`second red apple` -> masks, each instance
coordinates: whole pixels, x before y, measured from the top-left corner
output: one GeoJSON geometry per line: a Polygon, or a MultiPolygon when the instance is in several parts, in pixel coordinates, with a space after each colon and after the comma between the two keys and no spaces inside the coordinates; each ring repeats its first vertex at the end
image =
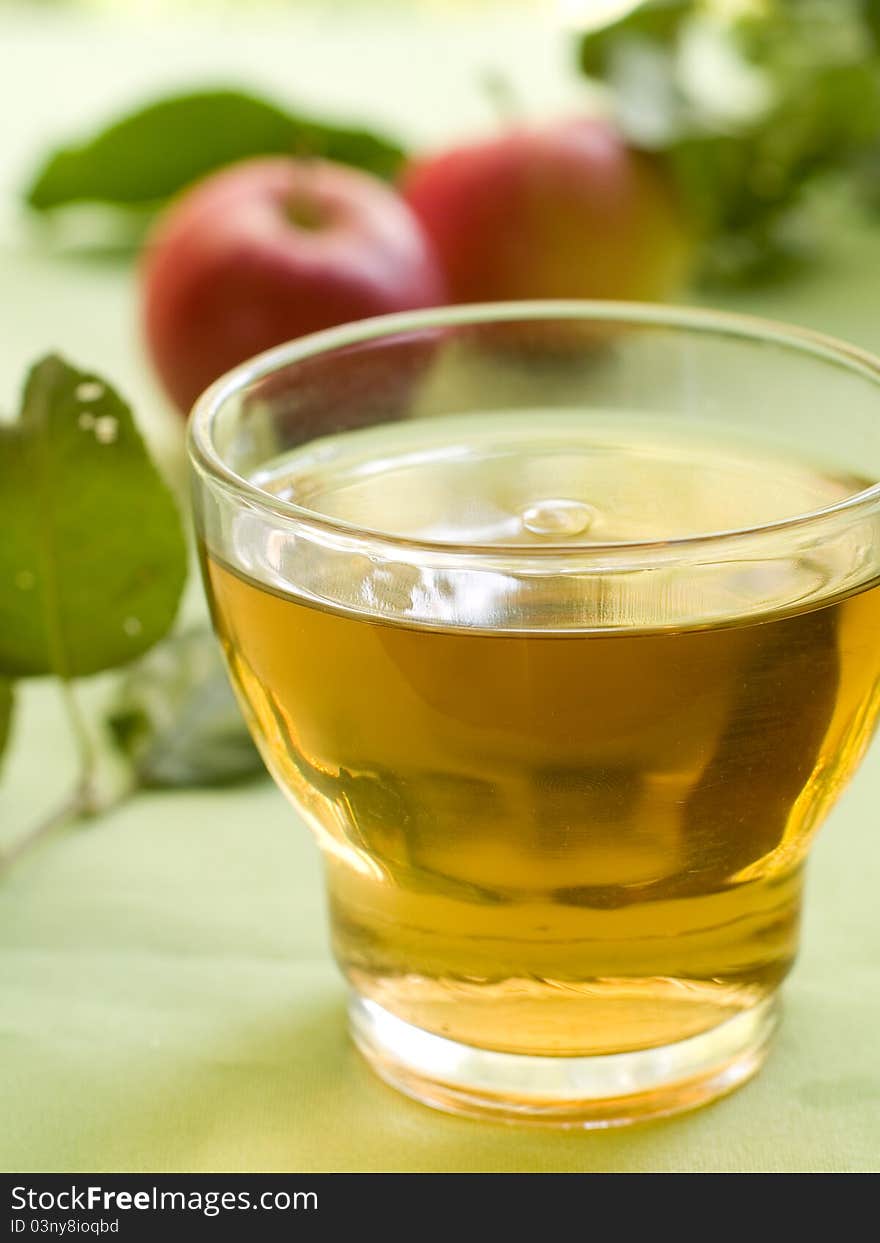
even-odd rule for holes
{"type": "Polygon", "coordinates": [[[404,177],[402,191],[430,237],[443,266],[452,300],[465,302],[539,298],[662,299],[676,290],[686,273],[690,248],[675,194],[664,170],[648,155],[631,150],[611,122],[590,116],[539,127],[516,127],[484,141],[458,147],[414,163],[404,177]]]}

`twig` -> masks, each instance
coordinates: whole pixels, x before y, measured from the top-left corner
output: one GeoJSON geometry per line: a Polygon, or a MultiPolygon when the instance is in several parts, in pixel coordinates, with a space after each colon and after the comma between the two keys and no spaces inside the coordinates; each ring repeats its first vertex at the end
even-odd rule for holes
{"type": "Polygon", "coordinates": [[[80,773],[74,800],[79,799],[80,815],[91,814],[98,810],[95,788],[99,759],[94,739],[82,713],[73,684],[69,679],[61,679],[60,686],[65,708],[78,751],[80,764],[80,773]]]}
{"type": "Polygon", "coordinates": [[[76,743],[79,756],[80,772],[74,789],[66,800],[0,854],[0,877],[6,872],[24,855],[40,844],[55,832],[69,825],[113,810],[133,795],[139,786],[135,779],[130,780],[112,797],[102,802],[97,792],[97,778],[100,759],[96,743],[81,711],[72,683],[62,678],[60,685],[66,711],[76,743]]]}
{"type": "MultiPolygon", "coordinates": [[[[71,796],[54,811],[24,834],[0,855],[0,874],[7,872],[17,860],[57,830],[84,817],[89,814],[83,789],[78,786],[71,796]]],[[[91,800],[91,791],[89,791],[89,803],[91,800]]]]}
{"type": "Polygon", "coordinates": [[[0,854],[0,877],[7,873],[15,863],[55,832],[69,825],[111,812],[124,803],[137,792],[138,786],[136,781],[129,782],[114,796],[104,803],[97,803],[94,788],[90,781],[79,782],[71,795],[57,808],[51,812],[0,854]]]}

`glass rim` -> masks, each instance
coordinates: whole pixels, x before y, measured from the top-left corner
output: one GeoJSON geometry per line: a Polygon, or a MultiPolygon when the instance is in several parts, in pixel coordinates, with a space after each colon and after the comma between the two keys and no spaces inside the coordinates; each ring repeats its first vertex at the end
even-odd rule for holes
{"type": "Polygon", "coordinates": [[[195,401],[188,421],[187,446],[191,463],[242,500],[280,518],[300,522],[335,537],[388,545],[426,554],[502,556],[513,561],[549,557],[588,560],[597,555],[669,553],[728,546],[745,540],[803,530],[837,517],[858,514],[880,503],[880,480],[831,504],[767,523],[668,538],[571,544],[552,541],[538,545],[443,541],[404,536],[337,519],[274,495],[237,472],[226,462],[214,443],[214,423],[227,401],[284,368],[347,347],[437,328],[510,322],[538,322],[552,320],[614,321],[647,328],[659,327],[778,346],[861,376],[877,385],[880,416],[880,356],[828,334],[764,317],[694,306],[605,300],[533,300],[450,305],[371,317],[308,334],[255,355],[218,378],[195,401]]]}

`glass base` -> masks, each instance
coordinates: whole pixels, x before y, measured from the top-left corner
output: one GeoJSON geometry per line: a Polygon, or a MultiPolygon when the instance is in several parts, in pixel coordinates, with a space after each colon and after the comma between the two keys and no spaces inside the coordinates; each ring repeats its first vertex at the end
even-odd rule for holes
{"type": "Polygon", "coordinates": [[[381,1079],[429,1107],[457,1114],[509,1122],[583,1128],[597,1128],[624,1125],[694,1109],[736,1089],[759,1069],[766,1055],[777,1020],[778,1003],[773,996],[708,1031],[673,1044],[628,1053],[577,1057],[528,1056],[495,1052],[450,1040],[409,1024],[372,1001],[353,994],[349,1009],[352,1036],[359,1050],[381,1079]]]}

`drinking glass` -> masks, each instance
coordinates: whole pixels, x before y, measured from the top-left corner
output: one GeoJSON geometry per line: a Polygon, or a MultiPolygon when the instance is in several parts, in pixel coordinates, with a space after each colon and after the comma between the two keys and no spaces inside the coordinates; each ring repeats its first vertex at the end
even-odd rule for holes
{"type": "Polygon", "coordinates": [[[273,777],[314,832],[323,857],[335,956],[349,985],[352,1038],[379,1076],[425,1103],[456,1112],[565,1125],[610,1125],[689,1108],[735,1088],[762,1064],[776,1022],[778,989],[795,959],[805,862],[816,830],[861,758],[877,718],[880,654],[880,363],[858,350],[803,330],[707,311],[617,304],[531,303],[438,309],[361,322],[286,344],[221,378],[195,405],[190,437],[198,537],[211,613],[242,708],[273,777]]]}

